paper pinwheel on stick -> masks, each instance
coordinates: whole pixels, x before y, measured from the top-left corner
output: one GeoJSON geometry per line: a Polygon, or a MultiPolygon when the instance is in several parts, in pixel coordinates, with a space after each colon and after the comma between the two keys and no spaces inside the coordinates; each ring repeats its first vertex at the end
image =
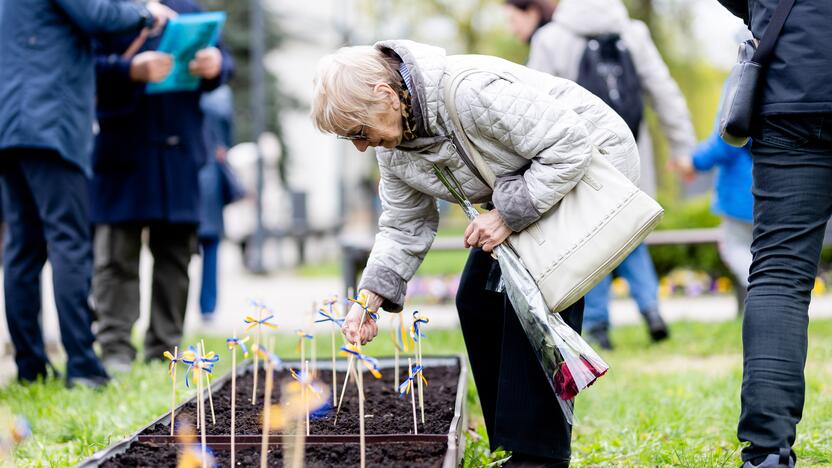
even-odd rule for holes
{"type": "Polygon", "coordinates": [[[321,308],[318,310],[318,314],[321,318],[315,321],[315,323],[320,323],[329,322],[333,324],[330,330],[331,340],[331,353],[332,367],[331,371],[332,375],[332,391],[333,399],[332,404],[333,406],[337,405],[336,358],[336,330],[340,330],[345,320],[336,317],[334,310],[334,306],[339,300],[337,296],[333,296],[331,299],[324,301],[324,305],[327,306],[328,310],[321,308]]]}
{"type": "MultiPolygon", "coordinates": [[[[248,331],[256,327],[256,332],[254,346],[260,346],[262,343],[262,327],[267,327],[272,329],[276,329],[277,325],[269,321],[275,316],[268,307],[262,302],[255,300],[251,300],[251,305],[257,310],[257,318],[250,316],[244,317],[244,322],[248,325],[245,330],[248,331]],[[264,319],[263,315],[264,313],[269,313],[264,319]]],[[[258,361],[259,357],[255,352],[253,364],[253,374],[252,405],[256,404],[256,398],[259,369],[258,361]]]]}
{"type": "Polygon", "coordinates": [[[252,349],[255,354],[265,361],[267,370],[266,377],[263,412],[263,429],[261,441],[261,468],[266,468],[267,464],[267,452],[269,440],[270,416],[270,412],[273,383],[273,376],[274,370],[282,368],[282,361],[274,354],[270,352],[262,345],[254,345],[252,349]]]}
{"type": "Polygon", "coordinates": [[[270,428],[284,431],[284,445],[287,449],[284,453],[284,466],[295,468],[301,468],[303,464],[305,441],[305,434],[303,430],[304,414],[308,420],[310,413],[315,414],[327,407],[327,399],[328,389],[307,372],[293,373],[295,379],[285,383],[282,389],[282,400],[280,404],[271,406],[268,416],[270,428]]]}
{"type": "MultiPolygon", "coordinates": [[[[495,247],[492,253],[499,264],[506,293],[544,371],[568,422],[573,424],[574,406],[574,397],[606,373],[609,366],[564,320],[560,314],[550,311],[539,288],[517,254],[506,243],[495,247]]],[[[462,208],[469,220],[475,219],[479,214],[465,194],[461,185],[450,169],[434,166],[434,172],[462,208]]]]}
{"type": "Polygon", "coordinates": [[[414,434],[418,434],[417,418],[414,392],[412,387],[415,380],[420,379],[427,386],[427,381],[422,372],[422,367],[418,365],[414,369],[412,365],[412,359],[408,357],[408,370],[409,374],[405,381],[400,384],[398,390],[401,397],[409,393],[411,396],[411,401],[413,416],[414,430],[414,434]]]}
{"type": "MultiPolygon", "coordinates": [[[[411,335],[415,345],[417,367],[421,373],[423,368],[422,357],[422,339],[426,336],[422,330],[422,327],[429,323],[429,319],[427,317],[420,315],[419,311],[414,311],[411,331],[411,335]]],[[[424,396],[422,382],[420,378],[417,382],[422,425],[425,423],[424,410],[424,396]]]]}
{"type": "Polygon", "coordinates": [[[168,371],[169,375],[172,379],[172,395],[170,413],[170,435],[174,436],[175,416],[176,394],[176,364],[181,361],[182,355],[178,351],[178,346],[175,346],[174,353],[172,354],[168,351],[163,352],[163,356],[170,361],[168,367],[168,371]]]}
{"type": "MultiPolygon", "coordinates": [[[[365,428],[364,395],[363,384],[363,372],[359,371],[356,366],[352,367],[352,371],[356,374],[355,378],[358,389],[359,397],[359,418],[360,440],[360,466],[364,468],[366,459],[365,428]]],[[[341,348],[343,355],[355,360],[356,363],[363,363],[370,373],[377,379],[381,378],[381,374],[378,361],[374,358],[361,353],[359,345],[349,345],[341,348]]]]}
{"type": "MultiPolygon", "coordinates": [[[[360,330],[368,316],[373,320],[377,320],[378,316],[376,311],[370,309],[368,303],[368,299],[364,293],[361,293],[360,295],[347,300],[361,306],[363,310],[358,329],[360,330]]],[[[340,397],[338,403],[334,420],[334,424],[337,424],[337,420],[341,405],[343,401],[345,391],[354,363],[355,355],[349,354],[347,369],[340,397]]],[[[355,347],[360,352],[360,344],[356,344],[355,347]]]]}
{"type": "Polygon", "coordinates": [[[230,429],[231,439],[231,466],[235,466],[235,431],[236,409],[236,375],[237,371],[236,366],[236,348],[242,348],[244,358],[248,357],[248,350],[245,343],[249,340],[248,336],[241,339],[236,337],[236,330],[233,337],[226,340],[226,345],[232,356],[231,385],[231,425],[230,429]]]}

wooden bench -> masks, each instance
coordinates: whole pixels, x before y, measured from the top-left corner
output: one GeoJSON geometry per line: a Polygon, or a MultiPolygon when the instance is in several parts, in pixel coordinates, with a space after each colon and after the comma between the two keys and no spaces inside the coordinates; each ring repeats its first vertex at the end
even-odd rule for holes
{"type": "MultiPolygon", "coordinates": [[[[342,251],[342,275],[345,291],[354,290],[357,286],[358,273],[365,267],[374,241],[373,237],[352,237],[346,236],[339,239],[340,246],[342,251]]],[[[647,245],[701,244],[716,243],[722,239],[722,232],[720,228],[704,228],[700,229],[688,229],[653,231],[646,240],[647,245]]],[[[455,251],[464,249],[463,238],[459,237],[436,237],[430,251],[455,251]]]]}

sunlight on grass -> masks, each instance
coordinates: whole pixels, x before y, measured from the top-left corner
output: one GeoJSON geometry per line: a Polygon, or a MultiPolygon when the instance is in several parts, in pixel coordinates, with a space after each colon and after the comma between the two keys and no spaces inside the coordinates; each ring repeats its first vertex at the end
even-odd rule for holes
{"type": "MultiPolygon", "coordinates": [[[[683,323],[672,325],[673,339],[659,345],[650,345],[643,326],[619,328],[612,333],[617,350],[603,355],[611,365],[611,372],[579,398],[573,440],[573,466],[625,465],[707,467],[738,466],[740,446],[735,437],[741,375],[740,323],[731,322],[720,324],[683,323]]],[[[138,430],[165,412],[170,402],[170,382],[164,363],[137,364],[131,373],[117,377],[111,385],[99,391],[65,389],[62,382],[53,380],[26,386],[11,383],[0,390],[0,405],[28,418],[35,435],[15,452],[15,461],[21,466],[71,466],[92,453],[138,430]]],[[[798,429],[797,449],[801,465],[818,466],[832,464],[832,382],[832,321],[813,321],[810,330],[810,357],[807,367],[807,410],[798,429]]],[[[469,379],[469,419],[475,430],[469,437],[465,466],[481,466],[506,458],[506,452],[490,453],[473,382],[469,379]]],[[[429,330],[424,345],[425,355],[464,353],[464,343],[458,330],[429,330]]],[[[221,375],[228,371],[230,360],[222,337],[208,337],[205,347],[222,355],[215,374],[221,375]]],[[[277,334],[276,353],[286,360],[296,357],[296,337],[277,334]]],[[[370,354],[380,356],[393,354],[392,341],[384,334],[364,349],[370,354]]],[[[329,335],[323,327],[316,344],[319,360],[329,357],[329,335]]],[[[180,399],[189,398],[195,391],[179,388],[180,399]]]]}

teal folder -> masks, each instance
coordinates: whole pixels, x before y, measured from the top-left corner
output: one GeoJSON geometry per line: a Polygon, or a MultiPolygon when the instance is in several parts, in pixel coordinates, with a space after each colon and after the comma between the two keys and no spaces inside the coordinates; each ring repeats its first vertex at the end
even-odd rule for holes
{"type": "Polygon", "coordinates": [[[188,64],[195,56],[196,52],[204,48],[216,45],[221,30],[227,15],[223,12],[210,12],[208,13],[182,14],[168,21],[157,50],[172,55],[174,59],[172,69],[168,76],[160,82],[147,84],[147,94],[180,91],[192,91],[198,88],[201,78],[190,74],[188,68],[188,64]]]}

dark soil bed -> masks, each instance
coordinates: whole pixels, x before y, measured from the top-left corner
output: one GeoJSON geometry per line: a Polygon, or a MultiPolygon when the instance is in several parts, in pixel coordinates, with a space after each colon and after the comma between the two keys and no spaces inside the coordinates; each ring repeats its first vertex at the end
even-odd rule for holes
{"type": "MultiPolygon", "coordinates": [[[[394,377],[392,369],[384,369],[382,379],[377,380],[368,373],[364,373],[365,405],[365,430],[367,434],[408,434],[414,432],[410,396],[399,397],[398,392],[394,390],[394,377]]],[[[418,430],[420,434],[448,434],[453,416],[459,375],[459,369],[455,367],[426,367],[425,375],[430,384],[424,387],[425,425],[419,419],[418,430]]],[[[256,405],[251,405],[252,381],[251,372],[237,377],[236,420],[236,435],[261,435],[261,421],[265,376],[262,368],[258,380],[258,396],[256,405]]],[[[333,425],[334,409],[319,419],[311,421],[310,435],[346,434],[359,434],[357,389],[351,378],[346,392],[337,425],[333,425]]],[[[216,435],[230,434],[230,381],[213,395],[216,423],[211,425],[211,416],[206,397],[206,420],[207,434],[216,435]]],[[[177,412],[176,421],[186,418],[195,421],[196,403],[190,402],[177,412]]],[[[276,374],[272,403],[278,402],[280,397],[280,383],[292,377],[286,371],[276,374]]],[[[160,423],[148,428],[142,435],[168,435],[170,430],[168,425],[160,423]]],[[[323,369],[321,376],[326,384],[331,385],[331,372],[323,369]]],[[[337,377],[339,398],[345,374],[339,372],[337,377]]],[[[407,374],[406,364],[401,371],[400,379],[407,374]]],[[[417,414],[420,418],[417,392],[416,396],[417,414]]],[[[331,402],[331,388],[328,396],[331,402]]]]}
{"type": "MultiPolygon", "coordinates": [[[[390,443],[367,445],[366,455],[368,467],[441,467],[448,443],[430,442],[411,442],[409,443],[390,443]]],[[[172,445],[135,442],[128,451],[102,463],[102,468],[176,466],[179,447],[172,445]]],[[[306,446],[305,467],[357,466],[360,461],[359,445],[355,444],[341,444],[325,446],[306,446]]],[[[258,466],[260,462],[260,450],[256,448],[239,448],[236,452],[236,466],[258,466]]],[[[268,466],[283,467],[283,452],[278,448],[269,447],[268,466]]],[[[230,462],[230,452],[226,450],[214,450],[215,463],[221,466],[228,466],[230,462]]]]}

